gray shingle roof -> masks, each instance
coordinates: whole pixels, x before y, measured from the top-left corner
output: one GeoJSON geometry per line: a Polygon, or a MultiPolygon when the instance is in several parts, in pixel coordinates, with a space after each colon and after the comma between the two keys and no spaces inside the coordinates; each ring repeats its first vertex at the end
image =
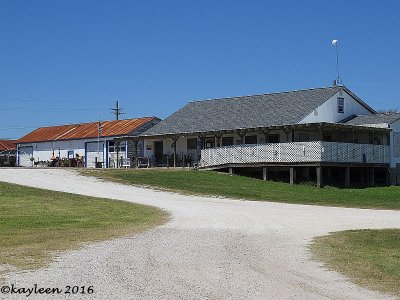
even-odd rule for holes
{"type": "Polygon", "coordinates": [[[380,124],[385,123],[390,124],[400,119],[400,113],[377,113],[379,114],[367,115],[362,115],[354,116],[348,119],[343,121],[343,123],[351,125],[361,125],[380,124]]]}
{"type": "Polygon", "coordinates": [[[209,132],[223,130],[229,130],[282,125],[296,124],[335,94],[342,88],[348,90],[343,87],[328,87],[286,92],[237,97],[197,101],[191,102],[176,112],[144,133],[145,136],[201,132],[209,132]]]}

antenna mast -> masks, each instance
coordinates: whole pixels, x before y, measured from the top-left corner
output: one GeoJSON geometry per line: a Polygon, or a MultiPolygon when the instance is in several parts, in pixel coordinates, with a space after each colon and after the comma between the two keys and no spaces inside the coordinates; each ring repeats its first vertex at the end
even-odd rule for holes
{"type": "Polygon", "coordinates": [[[339,53],[338,44],[338,40],[334,39],[333,41],[332,39],[332,45],[335,46],[336,52],[336,62],[337,76],[335,82],[334,80],[335,85],[343,85],[343,83],[340,76],[339,69],[339,53]]]}

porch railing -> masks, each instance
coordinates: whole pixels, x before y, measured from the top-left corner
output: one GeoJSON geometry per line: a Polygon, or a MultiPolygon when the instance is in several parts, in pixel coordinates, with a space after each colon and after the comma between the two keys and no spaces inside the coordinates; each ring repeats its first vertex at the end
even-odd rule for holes
{"type": "Polygon", "coordinates": [[[389,146],[383,145],[362,144],[331,142],[314,141],[313,142],[276,143],[253,145],[237,145],[215,148],[201,150],[201,159],[199,167],[209,167],[229,164],[262,163],[297,163],[320,162],[345,163],[359,163],[388,164],[390,159],[389,146]]]}

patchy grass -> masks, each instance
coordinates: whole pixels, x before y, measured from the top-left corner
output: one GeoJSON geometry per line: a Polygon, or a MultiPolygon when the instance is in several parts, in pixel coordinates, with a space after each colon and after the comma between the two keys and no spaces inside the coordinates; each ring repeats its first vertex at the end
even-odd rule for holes
{"type": "Polygon", "coordinates": [[[333,233],[326,236],[316,238],[310,247],[316,259],[322,260],[328,267],[342,273],[347,276],[354,282],[365,287],[386,293],[390,293],[400,297],[400,229],[386,229],[384,230],[353,230],[333,233]]]}
{"type": "Polygon", "coordinates": [[[136,233],[166,221],[166,214],[159,209],[147,206],[132,204],[127,202],[102,199],[71,194],[44,190],[0,182],[0,264],[19,269],[34,269],[44,266],[50,262],[53,252],[77,248],[83,243],[104,240],[136,233]]]}
{"type": "Polygon", "coordinates": [[[210,171],[199,171],[154,169],[138,170],[132,170],[99,169],[95,170],[84,170],[80,173],[87,175],[94,176],[108,180],[112,180],[127,184],[146,186],[188,194],[212,195],[243,199],[280,202],[300,204],[311,204],[315,205],[349,207],[383,209],[400,209],[400,187],[396,186],[359,189],[342,189],[331,187],[327,187],[320,189],[310,185],[291,185],[286,183],[266,181],[240,176],[231,176],[227,174],[210,171]]]}

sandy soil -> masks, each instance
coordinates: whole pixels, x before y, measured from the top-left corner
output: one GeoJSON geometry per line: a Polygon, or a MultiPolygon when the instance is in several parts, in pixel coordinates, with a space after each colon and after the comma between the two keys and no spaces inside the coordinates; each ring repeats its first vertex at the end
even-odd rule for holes
{"type": "MultiPolygon", "coordinates": [[[[354,285],[338,273],[326,270],[320,263],[312,261],[307,246],[313,237],[347,229],[400,227],[400,211],[368,210],[284,204],[268,202],[257,202],[183,195],[101,181],[94,178],[83,177],[72,171],[53,169],[0,169],[0,181],[4,181],[59,191],[123,200],[160,207],[171,213],[171,221],[162,226],[135,236],[87,245],[81,249],[61,254],[48,268],[30,272],[9,273],[6,278],[6,284],[14,283],[19,287],[29,287],[36,283],[43,287],[63,287],[67,285],[94,286],[95,294],[75,296],[84,299],[321,299],[380,299],[389,297],[354,285]]],[[[43,299],[43,296],[30,295],[29,299],[43,299]]],[[[62,296],[49,296],[48,298],[57,299],[62,296]]]]}

